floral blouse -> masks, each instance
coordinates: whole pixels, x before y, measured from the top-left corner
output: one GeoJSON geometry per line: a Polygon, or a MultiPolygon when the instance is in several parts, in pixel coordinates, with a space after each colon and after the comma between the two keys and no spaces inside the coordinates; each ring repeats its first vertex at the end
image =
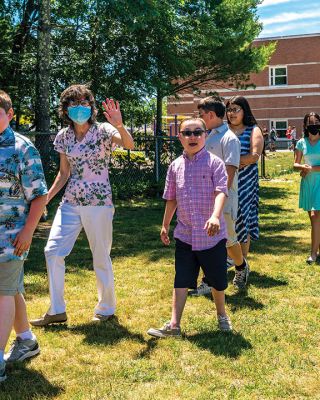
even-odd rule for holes
{"type": "Polygon", "coordinates": [[[112,206],[112,196],[108,168],[112,144],[112,137],[119,131],[108,123],[101,124],[93,124],[80,142],[76,139],[73,128],[70,126],[61,130],[57,135],[54,142],[54,147],[57,152],[65,154],[70,165],[71,172],[62,201],[73,205],[90,206],[112,206]]]}

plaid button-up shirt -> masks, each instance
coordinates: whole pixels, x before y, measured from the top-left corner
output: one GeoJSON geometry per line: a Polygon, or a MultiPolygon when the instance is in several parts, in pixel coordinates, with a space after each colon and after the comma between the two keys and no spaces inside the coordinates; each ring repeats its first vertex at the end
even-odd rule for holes
{"type": "Polygon", "coordinates": [[[225,222],[222,215],[220,219],[220,232],[214,236],[208,236],[207,232],[204,228],[205,223],[211,216],[214,210],[215,192],[222,192],[228,195],[227,184],[227,176],[224,164],[219,158],[211,154],[204,148],[196,154],[192,160],[189,160],[185,154],[173,161],[168,170],[163,198],[167,200],[177,200],[177,225],[174,231],[174,237],[182,241],[191,245],[193,250],[205,250],[213,247],[221,240],[227,238],[225,222]]]}

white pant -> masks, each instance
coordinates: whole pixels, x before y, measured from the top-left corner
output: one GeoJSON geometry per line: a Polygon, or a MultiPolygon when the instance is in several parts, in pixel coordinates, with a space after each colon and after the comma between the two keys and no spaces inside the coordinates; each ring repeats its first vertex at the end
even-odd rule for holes
{"type": "Polygon", "coordinates": [[[69,255],[82,228],[85,230],[93,257],[93,265],[96,276],[98,295],[98,303],[94,311],[103,315],[111,315],[115,313],[115,306],[114,279],[110,254],[112,242],[112,223],[114,211],[114,207],[100,206],[75,206],[63,203],[58,209],[53,222],[47,244],[45,248],[45,255],[48,273],[50,297],[51,305],[48,311],[50,315],[62,313],[66,311],[66,307],[64,299],[65,257],[69,255]]]}

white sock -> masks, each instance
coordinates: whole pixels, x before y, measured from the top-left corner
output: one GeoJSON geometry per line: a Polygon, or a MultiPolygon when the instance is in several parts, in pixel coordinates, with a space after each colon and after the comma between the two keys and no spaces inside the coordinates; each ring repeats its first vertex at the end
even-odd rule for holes
{"type": "Polygon", "coordinates": [[[3,362],[4,360],[4,350],[0,350],[0,362],[3,362]]]}
{"type": "Polygon", "coordinates": [[[23,340],[35,340],[36,338],[34,334],[32,333],[31,329],[28,330],[21,333],[18,333],[15,335],[23,340]]]}

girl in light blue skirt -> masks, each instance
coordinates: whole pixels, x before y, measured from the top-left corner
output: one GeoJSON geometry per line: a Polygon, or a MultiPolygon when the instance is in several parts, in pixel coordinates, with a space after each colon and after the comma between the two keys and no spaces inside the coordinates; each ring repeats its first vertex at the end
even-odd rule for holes
{"type": "Polygon", "coordinates": [[[306,262],[309,264],[320,263],[320,182],[320,117],[317,113],[311,112],[304,116],[304,137],[299,140],[296,146],[294,168],[300,170],[301,180],[299,202],[299,207],[308,212],[311,223],[311,253],[306,262]],[[301,162],[304,158],[304,163],[301,162]]]}

